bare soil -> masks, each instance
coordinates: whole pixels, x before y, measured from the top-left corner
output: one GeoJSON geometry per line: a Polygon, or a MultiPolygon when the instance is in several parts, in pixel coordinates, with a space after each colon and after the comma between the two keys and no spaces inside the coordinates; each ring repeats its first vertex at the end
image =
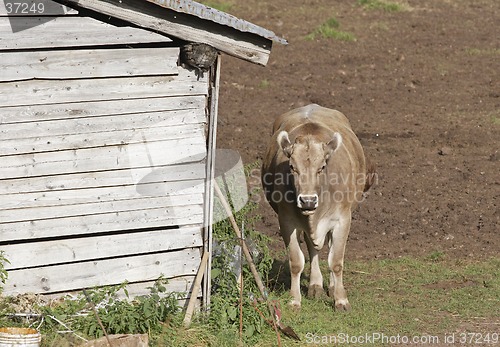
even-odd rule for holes
{"type": "MultiPolygon", "coordinates": [[[[421,256],[443,251],[446,257],[475,259],[497,255],[499,251],[500,139],[500,0],[407,0],[405,10],[393,12],[363,8],[356,1],[308,0],[245,0],[232,3],[231,13],[272,30],[289,41],[287,47],[275,43],[268,67],[261,67],[226,56],[223,56],[218,137],[218,147],[238,150],[246,165],[261,160],[265,152],[274,118],[290,109],[312,103],[340,110],[349,118],[364,147],[366,156],[376,163],[379,179],[369,198],[356,210],[347,249],[347,259],[367,259],[408,255],[421,256]],[[330,38],[305,39],[307,35],[331,17],[338,19],[340,30],[352,33],[356,41],[341,41],[330,38]]],[[[276,215],[262,198],[258,212],[262,217],[256,228],[276,240],[270,247],[278,251],[284,248],[279,233],[276,215]]]]}

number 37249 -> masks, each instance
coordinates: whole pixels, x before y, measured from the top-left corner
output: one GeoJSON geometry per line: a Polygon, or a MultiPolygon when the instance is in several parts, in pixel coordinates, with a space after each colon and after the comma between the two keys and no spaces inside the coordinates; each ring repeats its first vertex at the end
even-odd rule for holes
{"type": "Polygon", "coordinates": [[[44,14],[45,8],[44,3],[28,2],[13,2],[5,1],[5,5],[7,14],[17,15],[44,14]]]}

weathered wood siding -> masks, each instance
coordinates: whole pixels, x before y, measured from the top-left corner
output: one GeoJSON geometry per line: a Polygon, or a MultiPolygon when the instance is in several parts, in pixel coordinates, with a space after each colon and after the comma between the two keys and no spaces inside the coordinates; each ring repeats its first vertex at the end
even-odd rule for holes
{"type": "Polygon", "coordinates": [[[0,248],[11,263],[5,265],[10,275],[3,293],[56,293],[103,285],[117,284],[126,280],[133,283],[133,294],[139,294],[158,277],[174,278],[170,289],[188,292],[200,263],[206,183],[209,74],[199,79],[193,72],[177,66],[179,47],[172,47],[170,38],[132,27],[117,27],[89,18],[72,15],[55,19],[29,29],[38,17],[21,17],[13,19],[24,23],[28,29],[12,33],[9,20],[0,7],[0,213],[0,248]],[[133,45],[147,42],[148,47],[133,45]]]}

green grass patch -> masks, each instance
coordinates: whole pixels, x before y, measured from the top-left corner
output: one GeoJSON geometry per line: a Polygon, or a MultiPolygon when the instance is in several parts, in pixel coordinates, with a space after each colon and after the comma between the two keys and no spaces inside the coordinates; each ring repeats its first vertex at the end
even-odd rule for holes
{"type": "MultiPolygon", "coordinates": [[[[344,281],[349,293],[352,311],[345,313],[336,312],[330,299],[311,300],[304,297],[300,312],[288,307],[289,296],[287,290],[277,290],[269,295],[281,307],[283,325],[292,327],[302,340],[298,342],[282,336],[283,346],[302,346],[308,343],[318,342],[329,345],[337,339],[355,339],[361,337],[380,338],[369,345],[378,346],[392,345],[379,339],[398,336],[417,337],[436,337],[443,344],[444,336],[456,331],[463,332],[464,324],[473,322],[480,318],[483,323],[498,324],[498,302],[500,295],[500,257],[477,261],[456,261],[439,252],[435,252],[424,258],[407,257],[396,259],[346,262],[344,281]]],[[[101,317],[110,331],[135,332],[149,332],[152,346],[239,346],[239,322],[238,295],[232,273],[220,273],[216,277],[218,287],[214,290],[210,315],[202,314],[195,317],[190,329],[181,328],[183,313],[175,309],[174,297],[163,300],[156,294],[162,291],[161,285],[153,288],[153,296],[127,304],[122,302],[100,310],[101,317]]],[[[57,334],[56,330],[65,330],[50,315],[64,322],[79,335],[85,336],[102,335],[91,313],[84,318],[75,316],[75,312],[90,311],[84,299],[70,300],[56,306],[38,310],[45,318],[35,318],[29,321],[8,316],[9,300],[4,298],[0,304],[0,325],[40,326],[45,338],[41,346],[70,346],[67,341],[74,341],[75,337],[70,334],[57,334]]],[[[243,346],[277,346],[277,336],[253,307],[251,295],[259,296],[250,274],[245,271],[245,294],[243,316],[243,346]]],[[[112,297],[112,292],[103,290],[92,293],[94,302],[112,297]]],[[[258,266],[264,274],[270,269],[266,255],[258,266]]],[[[267,316],[266,306],[262,303],[257,303],[258,308],[267,316]]],[[[327,264],[322,262],[323,273],[327,274],[327,264]]],[[[307,284],[307,270],[302,284],[307,284]]],[[[227,240],[233,238],[227,229],[227,240]]],[[[216,262],[215,268],[222,265],[216,262]]]]}
{"type": "Polygon", "coordinates": [[[227,12],[231,10],[233,6],[233,4],[229,2],[215,1],[200,1],[200,3],[223,12],[227,12]]]}
{"type": "Polygon", "coordinates": [[[258,87],[259,85],[259,88],[265,89],[269,87],[270,85],[270,81],[266,79],[264,79],[260,81],[258,87]]]}
{"type": "Polygon", "coordinates": [[[339,30],[340,24],[335,18],[331,18],[322,24],[311,33],[306,36],[306,40],[313,40],[317,38],[323,38],[327,39],[332,38],[337,40],[346,41],[355,41],[355,36],[351,33],[339,30]]]}
{"type": "Polygon", "coordinates": [[[500,55],[500,49],[496,48],[487,49],[471,48],[466,48],[466,53],[470,55],[500,55]]]}
{"type": "Polygon", "coordinates": [[[404,5],[400,3],[388,1],[380,0],[358,0],[358,4],[368,9],[381,10],[383,10],[389,12],[394,12],[403,11],[407,9],[408,8],[404,5]]]}

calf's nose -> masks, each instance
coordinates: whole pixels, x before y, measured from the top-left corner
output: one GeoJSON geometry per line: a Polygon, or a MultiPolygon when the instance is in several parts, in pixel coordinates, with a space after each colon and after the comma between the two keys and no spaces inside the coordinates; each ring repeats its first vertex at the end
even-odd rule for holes
{"type": "Polygon", "coordinates": [[[318,204],[318,195],[316,194],[310,195],[306,195],[300,194],[298,197],[298,207],[305,210],[313,210],[317,208],[318,204]]]}

